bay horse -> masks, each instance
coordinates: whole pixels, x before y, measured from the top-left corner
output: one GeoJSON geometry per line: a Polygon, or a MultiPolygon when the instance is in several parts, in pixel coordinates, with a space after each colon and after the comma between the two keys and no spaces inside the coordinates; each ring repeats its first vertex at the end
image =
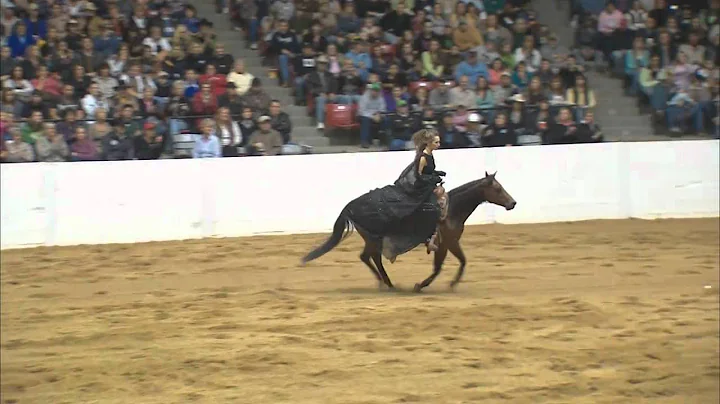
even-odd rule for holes
{"type": "MultiPolygon", "coordinates": [[[[503,207],[508,211],[514,209],[517,203],[505,190],[503,186],[495,178],[496,173],[491,174],[485,173],[485,177],[475,180],[453,189],[448,192],[448,210],[446,218],[438,225],[439,246],[434,255],[434,266],[432,274],[420,283],[415,285],[414,291],[419,292],[432,283],[442,270],[442,265],[449,251],[459,260],[460,266],[456,275],[450,285],[453,290],[462,279],[466,263],[466,258],[460,245],[460,240],[464,230],[465,222],[480,204],[487,202],[503,207]]],[[[359,258],[371,271],[378,281],[380,287],[384,285],[393,290],[394,287],[385,270],[382,263],[382,241],[378,242],[364,233],[361,228],[354,225],[352,217],[348,217],[343,210],[334,225],[333,232],[326,242],[306,255],[302,260],[303,265],[326,254],[352,233],[354,227],[363,238],[366,244],[359,258]]]]}

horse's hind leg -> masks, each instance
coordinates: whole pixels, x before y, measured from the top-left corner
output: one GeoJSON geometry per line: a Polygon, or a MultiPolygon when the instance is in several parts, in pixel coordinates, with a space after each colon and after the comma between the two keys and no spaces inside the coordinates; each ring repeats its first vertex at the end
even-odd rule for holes
{"type": "Polygon", "coordinates": [[[440,247],[435,253],[434,258],[434,264],[433,273],[427,278],[420,283],[415,285],[414,292],[420,292],[424,288],[430,285],[440,273],[442,269],[442,265],[447,255],[448,249],[443,243],[440,247]]]}
{"type": "Polygon", "coordinates": [[[382,264],[382,256],[380,252],[376,250],[372,254],[371,256],[382,279],[386,286],[391,289],[395,289],[385,270],[382,264]]]}
{"type": "Polygon", "coordinates": [[[454,279],[450,285],[453,290],[461,280],[463,275],[466,264],[466,259],[461,247],[460,247],[459,243],[453,243],[448,246],[449,251],[459,260],[460,266],[456,275],[454,279]]]}
{"type": "Polygon", "coordinates": [[[361,261],[366,264],[376,278],[379,283],[385,282],[384,281],[375,267],[371,261],[372,249],[367,242],[360,256],[361,261]]]}

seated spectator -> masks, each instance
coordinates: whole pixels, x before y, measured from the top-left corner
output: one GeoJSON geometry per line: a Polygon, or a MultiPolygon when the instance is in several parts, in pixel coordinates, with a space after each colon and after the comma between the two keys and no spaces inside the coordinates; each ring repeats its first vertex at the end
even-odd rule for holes
{"type": "Polygon", "coordinates": [[[104,108],[97,108],[95,111],[95,121],[89,124],[87,128],[87,137],[95,142],[100,155],[102,155],[102,143],[107,134],[113,130],[108,120],[108,110],[104,108]]]}
{"type": "Polygon", "coordinates": [[[213,115],[217,112],[218,106],[218,100],[216,95],[212,91],[210,84],[202,84],[201,89],[192,99],[191,109],[193,114],[203,116],[213,115]]]}
{"type": "Polygon", "coordinates": [[[257,126],[255,122],[253,111],[250,107],[244,107],[240,118],[238,124],[242,132],[243,136],[243,144],[247,145],[247,139],[257,130],[257,126]]]}
{"type": "Polygon", "coordinates": [[[468,52],[479,46],[483,45],[483,41],[482,37],[475,27],[471,27],[465,20],[461,20],[457,28],[453,32],[453,41],[461,52],[468,52]]]}
{"type": "Polygon", "coordinates": [[[383,126],[383,119],[382,114],[387,112],[386,103],[384,97],[380,94],[381,88],[379,84],[376,83],[372,84],[368,84],[367,89],[360,99],[358,112],[358,116],[360,121],[360,127],[361,147],[366,148],[370,146],[372,139],[371,129],[374,127],[378,128],[383,126]]]}
{"type": "Polygon", "coordinates": [[[205,73],[199,77],[199,81],[200,85],[209,84],[212,92],[216,97],[220,96],[225,93],[227,84],[226,76],[217,72],[215,64],[208,63],[205,68],[205,73]]]}
{"type": "Polygon", "coordinates": [[[526,100],[522,93],[518,93],[511,97],[512,104],[507,116],[507,124],[513,131],[518,140],[517,144],[521,145],[530,144],[540,144],[540,138],[535,138],[533,129],[534,123],[532,120],[532,116],[525,106],[526,100]]]}
{"type": "Polygon", "coordinates": [[[192,154],[192,158],[218,158],[223,156],[220,141],[215,132],[215,127],[211,119],[202,119],[200,125],[201,134],[194,136],[194,146],[192,154]]]}
{"type": "Polygon", "coordinates": [[[501,75],[505,72],[507,72],[507,70],[503,63],[503,61],[499,58],[497,58],[492,61],[491,66],[488,72],[488,81],[490,86],[493,87],[500,85],[501,79],[501,75]]]}
{"type": "Polygon", "coordinates": [[[152,117],[160,119],[164,114],[164,108],[156,98],[154,88],[150,87],[146,87],[143,91],[142,96],[139,103],[138,115],[145,119],[152,117]]]}
{"type": "Polygon", "coordinates": [[[68,145],[63,138],[56,133],[55,125],[51,123],[46,123],[44,127],[44,135],[37,138],[35,145],[37,156],[37,160],[40,162],[56,162],[67,161],[70,153],[68,145]]]}
{"type": "Polygon", "coordinates": [[[459,79],[459,85],[455,87],[450,90],[450,104],[455,106],[462,105],[466,107],[474,106],[476,104],[474,92],[469,88],[469,80],[468,76],[461,76],[459,79]]]}
{"type": "MultiPolygon", "coordinates": [[[[142,160],[156,160],[161,156],[163,148],[163,137],[155,133],[155,126],[152,122],[147,122],[143,125],[142,134],[138,136],[134,136],[134,151],[135,159],[142,160]]],[[[127,123],[125,123],[126,129],[125,136],[128,136],[127,123]]]]}
{"type": "Polygon", "coordinates": [[[283,143],[283,139],[281,134],[272,128],[271,123],[271,118],[265,114],[258,119],[258,128],[251,136],[248,142],[252,149],[253,150],[251,154],[256,155],[271,156],[280,154],[283,143]]]}
{"type": "Polygon", "coordinates": [[[2,151],[0,151],[0,160],[4,163],[15,163],[30,162],[34,161],[35,154],[32,146],[24,141],[23,140],[19,128],[11,128],[10,133],[11,139],[2,139],[2,151]]]}
{"type": "Polygon", "coordinates": [[[526,91],[526,98],[529,105],[538,105],[540,101],[546,99],[546,95],[544,90],[540,79],[538,76],[534,76],[530,81],[530,83],[526,91]]]}
{"type": "Polygon", "coordinates": [[[102,156],[103,160],[111,161],[130,160],[134,159],[133,140],[127,136],[126,137],[124,123],[122,120],[115,120],[111,129],[104,137],[102,141],[102,156]]]}
{"type": "Polygon", "coordinates": [[[525,63],[528,72],[532,73],[539,69],[542,58],[541,54],[535,47],[535,40],[533,36],[529,35],[524,38],[522,46],[517,48],[514,54],[514,60],[516,64],[523,62],[525,63]]]}
{"type": "Polygon", "coordinates": [[[600,35],[598,39],[598,43],[605,58],[610,64],[612,67],[614,64],[614,60],[611,56],[612,52],[616,47],[616,39],[615,32],[620,27],[624,20],[623,14],[618,10],[613,2],[609,1],[604,9],[600,14],[598,20],[598,30],[600,35]]]}
{"type": "Polygon", "coordinates": [[[387,112],[395,113],[396,109],[396,106],[399,101],[408,101],[409,97],[409,94],[405,92],[403,88],[399,86],[393,86],[391,92],[385,92],[383,95],[385,99],[387,112]]]}
{"type": "Polygon", "coordinates": [[[414,149],[411,140],[413,134],[420,129],[420,122],[418,118],[410,115],[409,109],[407,104],[404,100],[400,100],[397,104],[397,112],[391,116],[388,123],[390,135],[389,146],[389,151],[409,150],[414,149]]]}
{"type": "Polygon", "coordinates": [[[683,52],[678,52],[676,61],[671,65],[670,69],[672,73],[673,81],[675,87],[683,89],[687,89],[690,83],[690,78],[695,72],[695,68],[687,62],[687,57],[683,52]]]}
{"type": "Polygon", "coordinates": [[[268,115],[271,119],[271,125],[272,129],[280,133],[283,139],[283,144],[290,142],[292,129],[292,124],[289,115],[281,110],[281,104],[279,100],[272,100],[268,111],[268,115]]]}
{"type": "Polygon", "coordinates": [[[575,56],[571,54],[566,60],[566,64],[562,67],[558,73],[562,80],[564,87],[570,88],[575,86],[575,79],[578,74],[584,74],[584,69],[582,65],[577,64],[575,56]]]}
{"type": "Polygon", "coordinates": [[[663,112],[668,98],[669,89],[666,87],[665,82],[667,79],[666,69],[663,69],[660,65],[660,55],[653,55],[650,59],[649,65],[642,68],[639,77],[639,87],[647,98],[650,104],[655,111],[663,112]]]}
{"type": "Polygon", "coordinates": [[[235,62],[234,66],[234,70],[227,75],[227,81],[235,84],[236,88],[236,93],[241,96],[245,95],[245,94],[249,89],[255,76],[245,71],[245,64],[244,60],[240,59],[235,62]]]}
{"type": "Polygon", "coordinates": [[[543,60],[549,61],[550,67],[554,67],[559,68],[563,66],[565,62],[565,60],[570,54],[569,50],[565,47],[559,44],[556,34],[552,34],[548,37],[548,41],[540,50],[541,59],[539,65],[541,65],[543,60]]]}
{"type": "Polygon", "coordinates": [[[566,97],[568,103],[575,105],[576,118],[578,122],[582,120],[587,110],[596,107],[596,102],[594,90],[593,90],[587,86],[585,75],[579,74],[576,78],[574,87],[568,89],[566,97]]]}
{"type": "Polygon", "coordinates": [[[361,40],[354,40],[351,45],[350,51],[345,54],[346,58],[351,60],[354,66],[357,68],[361,78],[365,81],[373,67],[371,58],[367,51],[367,47],[361,40]]]}
{"type": "Polygon", "coordinates": [[[482,134],[486,128],[481,124],[482,118],[479,114],[475,113],[470,113],[468,116],[466,130],[463,134],[466,142],[466,147],[482,147],[482,134]]]}
{"type": "Polygon", "coordinates": [[[513,69],[516,63],[515,55],[512,50],[510,43],[502,43],[500,50],[500,58],[503,64],[506,69],[513,69]]]}
{"type": "Polygon", "coordinates": [[[253,80],[250,88],[244,96],[243,100],[246,106],[250,107],[254,111],[266,111],[269,107],[271,99],[269,95],[265,91],[262,86],[262,83],[259,78],[253,78],[253,80]]]}
{"type": "Polygon", "coordinates": [[[629,95],[636,95],[639,90],[639,76],[642,69],[649,64],[650,53],[645,48],[644,38],[636,37],[633,42],[633,48],[625,53],[624,64],[624,70],[627,82],[628,82],[628,91],[629,95]]]}
{"type": "Polygon", "coordinates": [[[533,76],[533,74],[527,70],[526,65],[524,61],[517,62],[517,64],[511,76],[511,82],[519,91],[524,92],[528,87],[533,76]]]}
{"type": "Polygon", "coordinates": [[[686,55],[688,63],[698,66],[702,66],[705,58],[706,50],[705,46],[700,44],[700,34],[698,31],[694,31],[689,34],[688,43],[683,44],[679,46],[678,51],[683,54],[686,55]]]}
{"type": "Polygon", "coordinates": [[[442,109],[446,109],[451,107],[451,94],[450,89],[454,83],[451,81],[441,81],[438,86],[431,90],[429,94],[429,98],[428,102],[431,107],[437,110],[442,109]]]}
{"type": "MultiPolygon", "coordinates": [[[[317,124],[317,130],[324,130],[325,112],[326,103],[350,104],[352,101],[351,97],[339,94],[342,90],[339,86],[338,80],[327,69],[328,59],[323,55],[318,57],[316,70],[310,73],[307,80],[307,84],[308,90],[315,99],[315,108],[317,124]]],[[[355,78],[359,81],[359,76],[350,73],[349,81],[355,78]]],[[[355,85],[362,82],[357,81],[355,85]]],[[[350,82],[350,87],[354,84],[350,82]]]]}
{"type": "Polygon", "coordinates": [[[481,142],[483,147],[495,147],[512,146],[516,144],[517,140],[514,132],[511,126],[508,125],[507,118],[504,112],[501,112],[496,115],[492,124],[485,128],[482,135],[481,142]]]}
{"type": "MultiPolygon", "coordinates": [[[[96,109],[101,108],[108,109],[109,106],[106,100],[102,99],[98,84],[92,83],[88,88],[88,93],[81,99],[81,104],[86,116],[90,119],[94,119],[96,109]]],[[[152,91],[151,87],[149,90],[152,91]]]]}
{"type": "Polygon", "coordinates": [[[295,91],[295,105],[305,105],[306,83],[309,75],[316,70],[316,57],[311,44],[305,43],[302,47],[302,54],[294,59],[295,91]]]}
{"type": "Polygon", "coordinates": [[[98,151],[95,142],[87,136],[87,133],[84,127],[77,127],[75,134],[75,139],[70,148],[70,157],[71,161],[94,161],[98,159],[98,151]]]}
{"type": "Polygon", "coordinates": [[[28,102],[34,89],[31,83],[24,78],[23,68],[20,66],[15,66],[12,71],[10,77],[3,82],[3,87],[13,92],[18,100],[25,102],[28,102]]]}
{"type": "Polygon", "coordinates": [[[442,122],[438,129],[441,139],[441,147],[450,149],[457,148],[466,147],[467,143],[467,140],[464,133],[458,130],[453,121],[453,114],[449,113],[445,113],[442,117],[442,122]]]}
{"type": "Polygon", "coordinates": [[[467,123],[470,113],[467,108],[467,107],[463,105],[456,106],[457,107],[452,115],[452,121],[457,131],[464,134],[467,130],[467,123]]]}
{"type": "MultiPolygon", "coordinates": [[[[438,80],[443,76],[444,70],[444,65],[439,42],[435,39],[430,40],[430,46],[428,50],[422,53],[423,71],[423,77],[431,81],[438,80]]],[[[487,74],[486,70],[484,74],[487,74]]]]}
{"type": "Polygon", "coordinates": [[[478,60],[487,66],[490,66],[494,60],[500,58],[500,54],[497,50],[495,42],[486,42],[485,45],[477,48],[478,60]]]}
{"type": "Polygon", "coordinates": [[[44,138],[46,129],[41,111],[37,110],[33,111],[28,120],[22,127],[22,134],[23,140],[27,143],[31,145],[35,145],[38,139],[44,138]]]}
{"type": "Polygon", "coordinates": [[[28,102],[24,103],[23,109],[20,117],[27,119],[35,111],[40,111],[44,119],[48,119],[50,117],[49,114],[50,109],[48,103],[43,102],[42,94],[36,90],[32,92],[31,97],[28,102]]]}
{"type": "Polygon", "coordinates": [[[657,44],[655,44],[652,53],[660,55],[661,61],[661,65],[664,67],[671,66],[676,59],[677,55],[677,48],[675,44],[671,40],[670,34],[665,30],[659,31],[657,44]]]}
{"type": "Polygon", "coordinates": [[[488,81],[483,77],[479,77],[477,83],[476,98],[476,102],[475,106],[480,109],[480,113],[487,119],[492,120],[492,116],[494,115],[495,100],[493,91],[489,87],[488,81]]]}
{"type": "Polygon", "coordinates": [[[61,96],[61,84],[54,76],[50,75],[48,67],[43,64],[37,71],[37,77],[31,80],[31,84],[35,90],[40,92],[44,100],[51,100],[61,96]]]}
{"type": "Polygon", "coordinates": [[[628,30],[632,32],[632,36],[641,35],[646,27],[646,23],[648,18],[648,14],[640,0],[633,0],[631,8],[625,14],[625,19],[627,23],[628,30]]]}
{"type": "Polygon", "coordinates": [[[548,130],[555,122],[554,117],[550,109],[550,104],[547,99],[543,99],[538,102],[538,109],[532,112],[532,116],[529,121],[531,122],[533,126],[528,128],[529,135],[533,133],[536,136],[540,137],[542,144],[548,144],[547,138],[548,130]]]}
{"type": "Polygon", "coordinates": [[[430,108],[428,91],[426,87],[419,87],[413,96],[412,94],[407,100],[411,112],[419,112],[430,108]]]}
{"type": "Polygon", "coordinates": [[[232,117],[228,108],[226,107],[220,107],[217,112],[215,122],[215,127],[213,133],[219,138],[222,157],[238,157],[238,147],[243,147],[250,135],[250,133],[244,134],[237,122],[232,117]]]}
{"type": "Polygon", "coordinates": [[[695,133],[700,133],[703,129],[703,112],[701,108],[701,103],[693,99],[689,94],[687,89],[679,87],[668,103],[667,108],[667,113],[668,125],[672,134],[679,134],[685,132],[688,128],[686,122],[692,122],[695,133]]]}
{"type": "Polygon", "coordinates": [[[577,126],[576,122],[573,118],[572,114],[568,108],[561,108],[557,116],[555,123],[551,125],[548,131],[546,139],[547,139],[547,144],[568,144],[577,143],[579,139],[577,131],[577,126]]]}
{"type": "Polygon", "coordinates": [[[591,111],[587,111],[585,116],[578,127],[578,137],[581,142],[586,143],[596,143],[604,141],[604,136],[600,127],[594,120],[594,113],[591,111]]]}
{"type": "Polygon", "coordinates": [[[486,65],[478,61],[477,52],[471,51],[466,54],[466,60],[457,65],[454,76],[457,82],[461,82],[461,77],[465,76],[468,81],[472,83],[476,83],[479,75],[489,79],[489,74],[486,65]]]}
{"type": "Polygon", "coordinates": [[[291,62],[300,52],[300,47],[295,32],[289,29],[288,21],[281,19],[278,23],[278,29],[273,35],[271,41],[271,46],[272,50],[277,56],[277,60],[280,72],[280,84],[284,87],[289,87],[290,71],[291,62]]]}
{"type": "Polygon", "coordinates": [[[494,97],[496,105],[503,105],[507,103],[507,100],[520,91],[512,84],[510,75],[507,71],[501,74],[501,80],[499,85],[494,88],[494,97]]]}

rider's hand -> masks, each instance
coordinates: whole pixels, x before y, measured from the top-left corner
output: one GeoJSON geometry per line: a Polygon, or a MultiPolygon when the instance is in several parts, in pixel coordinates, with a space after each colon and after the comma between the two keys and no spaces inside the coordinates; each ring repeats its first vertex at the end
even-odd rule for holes
{"type": "Polygon", "coordinates": [[[446,176],[446,173],[443,171],[436,170],[435,173],[439,176],[443,177],[446,176]]]}

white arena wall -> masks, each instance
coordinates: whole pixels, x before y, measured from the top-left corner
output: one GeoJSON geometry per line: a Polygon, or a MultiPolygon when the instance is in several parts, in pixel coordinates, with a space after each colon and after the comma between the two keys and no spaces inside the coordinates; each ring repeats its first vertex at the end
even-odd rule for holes
{"type": "MultiPolygon", "coordinates": [[[[1,169],[1,249],[37,246],[143,242],[208,237],[250,236],[259,234],[329,232],[345,203],[367,191],[393,182],[413,157],[413,152],[373,153],[187,160],[63,163],[2,164],[1,169]]],[[[469,218],[468,224],[496,223],[531,223],[596,219],[716,217],[720,214],[720,142],[716,140],[622,143],[443,150],[436,152],[437,167],[447,172],[447,190],[480,177],[487,171],[498,171],[497,178],[519,203],[511,213],[497,206],[483,205],[469,218]]]]}

